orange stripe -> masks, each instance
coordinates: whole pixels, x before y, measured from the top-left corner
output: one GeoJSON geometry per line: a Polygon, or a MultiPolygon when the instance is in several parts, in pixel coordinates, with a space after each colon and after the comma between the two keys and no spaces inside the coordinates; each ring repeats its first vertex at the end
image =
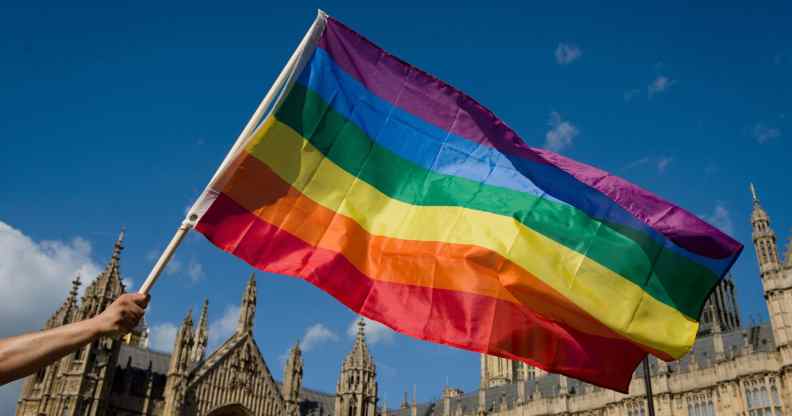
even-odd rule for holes
{"type": "MultiPolygon", "coordinates": [[[[490,250],[471,245],[397,239],[369,234],[353,220],[317,204],[285,182],[266,165],[254,157],[248,156],[241,161],[235,175],[228,180],[222,192],[258,217],[298,237],[311,245],[341,253],[359,270],[373,279],[387,282],[445,289],[486,296],[529,307],[548,319],[568,325],[590,334],[610,338],[625,339],[596,320],[549,286],[523,269],[490,250]],[[520,292],[511,292],[505,289],[505,285],[522,288],[520,292]]],[[[662,357],[669,355],[641,345],[643,349],[662,357]]]]}

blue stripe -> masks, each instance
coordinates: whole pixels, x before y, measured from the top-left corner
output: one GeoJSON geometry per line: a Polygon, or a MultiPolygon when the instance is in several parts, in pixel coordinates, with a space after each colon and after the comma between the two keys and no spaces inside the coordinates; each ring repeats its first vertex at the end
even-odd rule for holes
{"type": "Polygon", "coordinates": [[[316,92],[338,112],[358,126],[377,143],[401,157],[427,169],[443,174],[457,176],[490,185],[528,193],[576,207],[595,219],[625,226],[649,236],[665,248],[684,256],[710,269],[717,276],[721,276],[731,263],[731,258],[714,259],[696,254],[681,247],[632,215],[606,196],[550,164],[544,164],[501,153],[496,149],[450,133],[415,116],[372,93],[337,65],[324,49],[316,48],[310,61],[296,81],[316,92]]]}

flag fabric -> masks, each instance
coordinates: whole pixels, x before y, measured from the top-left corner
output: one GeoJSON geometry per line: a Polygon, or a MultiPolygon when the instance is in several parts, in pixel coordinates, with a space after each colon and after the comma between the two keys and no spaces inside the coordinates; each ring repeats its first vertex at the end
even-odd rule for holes
{"type": "Polygon", "coordinates": [[[328,292],[351,309],[406,335],[512,359],[626,393],[634,369],[647,352],[669,361],[683,356],[694,343],[703,304],[711,291],[735,261],[743,246],[688,212],[620,178],[545,150],[529,147],[512,129],[472,98],[448,84],[391,55],[334,19],[326,16],[321,34],[307,51],[280,100],[215,183],[204,194],[196,228],[214,244],[262,270],[299,277],[328,292]]]}

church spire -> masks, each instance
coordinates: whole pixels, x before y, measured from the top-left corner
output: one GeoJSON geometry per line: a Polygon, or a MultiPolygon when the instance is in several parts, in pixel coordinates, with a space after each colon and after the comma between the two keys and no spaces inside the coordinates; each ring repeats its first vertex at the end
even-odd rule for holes
{"type": "Polygon", "coordinates": [[[194,362],[202,361],[205,356],[205,352],[208,341],[208,299],[205,299],[202,308],[201,313],[197,327],[194,342],[193,349],[191,353],[191,361],[194,362]]]}
{"type": "Polygon", "coordinates": [[[751,182],[749,185],[752,196],[753,202],[754,204],[758,204],[759,202],[759,200],[754,184],[751,182]]]}
{"type": "Polygon", "coordinates": [[[237,332],[239,334],[252,332],[254,323],[256,304],[256,287],[255,274],[252,273],[248,281],[247,285],[243,294],[240,309],[240,313],[239,322],[237,328],[237,332]]]}

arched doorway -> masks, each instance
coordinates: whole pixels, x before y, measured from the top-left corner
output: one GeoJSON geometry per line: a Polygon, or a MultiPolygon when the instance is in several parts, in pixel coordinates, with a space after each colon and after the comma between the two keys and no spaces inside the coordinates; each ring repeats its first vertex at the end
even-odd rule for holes
{"type": "Polygon", "coordinates": [[[213,410],[209,412],[208,416],[253,416],[252,412],[247,409],[243,406],[239,404],[230,404],[228,405],[224,405],[213,410]]]}

